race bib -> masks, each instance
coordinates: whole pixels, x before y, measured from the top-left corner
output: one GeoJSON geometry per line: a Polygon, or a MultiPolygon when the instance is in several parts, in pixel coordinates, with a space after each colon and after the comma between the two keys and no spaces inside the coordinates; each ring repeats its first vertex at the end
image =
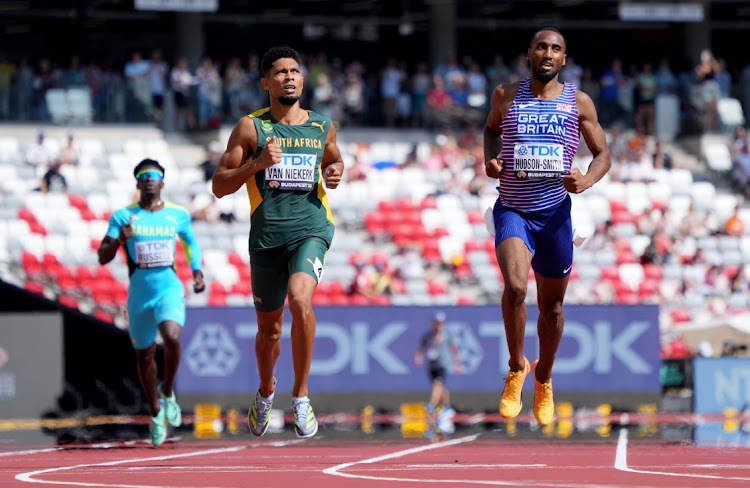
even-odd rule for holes
{"type": "Polygon", "coordinates": [[[317,154],[283,154],[280,162],[265,170],[265,187],[274,189],[285,190],[294,190],[311,191],[313,188],[315,173],[317,164],[317,154]]]}
{"type": "Polygon", "coordinates": [[[516,177],[521,179],[532,178],[550,178],[559,177],[564,171],[564,149],[562,145],[558,144],[516,144],[514,147],[514,170],[516,177]]]}
{"type": "Polygon", "coordinates": [[[174,255],[173,240],[158,240],[154,241],[141,241],[135,243],[135,259],[136,265],[140,268],[148,268],[168,266],[172,266],[174,262],[174,255]]]}

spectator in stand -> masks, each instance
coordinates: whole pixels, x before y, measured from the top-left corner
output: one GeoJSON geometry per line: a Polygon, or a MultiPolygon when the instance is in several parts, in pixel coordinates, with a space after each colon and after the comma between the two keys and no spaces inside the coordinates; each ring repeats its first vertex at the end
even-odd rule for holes
{"type": "Polygon", "coordinates": [[[726,235],[739,237],[744,235],[745,227],[744,223],[740,215],[741,206],[736,204],[733,215],[726,221],[724,229],[724,234],[726,235]]]}
{"type": "Polygon", "coordinates": [[[240,58],[236,56],[231,58],[224,74],[224,80],[225,94],[224,101],[225,113],[231,115],[232,119],[236,120],[249,113],[240,110],[239,97],[247,79],[247,74],[242,66],[240,58]]]}
{"type": "Polygon", "coordinates": [[[335,120],[339,119],[336,108],[337,102],[339,98],[328,74],[324,72],[320,72],[317,78],[317,82],[313,91],[311,103],[312,110],[335,120]]]}
{"type": "Polygon", "coordinates": [[[449,93],[446,88],[443,78],[436,74],[432,79],[432,86],[427,94],[427,120],[430,126],[434,128],[450,124],[452,119],[451,114],[454,109],[453,102],[449,93]]]}
{"type": "Polygon", "coordinates": [[[63,165],[68,165],[77,166],[80,162],[78,151],[74,143],[74,135],[69,132],[67,145],[61,149],[58,157],[60,161],[63,165]]]}
{"type": "Polygon", "coordinates": [[[734,172],[734,177],[737,181],[740,187],[740,190],[747,194],[747,188],[750,181],[750,145],[746,144],[740,146],[740,152],[733,158],[734,172]]]}
{"type": "Polygon", "coordinates": [[[655,169],[660,169],[671,170],[673,167],[673,163],[671,153],[664,151],[664,145],[661,140],[657,139],[655,141],[655,149],[653,155],[653,165],[655,169]]]}
{"type": "Polygon", "coordinates": [[[346,71],[345,78],[342,88],[343,114],[344,123],[354,126],[358,126],[362,124],[362,118],[365,106],[364,92],[365,88],[364,83],[359,72],[359,66],[349,66],[346,71]]]}
{"type": "Polygon", "coordinates": [[[59,160],[55,160],[41,179],[39,190],[43,193],[51,193],[68,194],[68,185],[64,176],[61,172],[62,163],[59,160]]]}
{"type": "Polygon", "coordinates": [[[174,94],[175,106],[175,127],[179,132],[193,127],[193,124],[190,115],[191,90],[196,83],[194,76],[190,72],[186,57],[179,57],[176,64],[173,68],[170,75],[171,87],[174,94]]]}
{"type": "Polygon", "coordinates": [[[49,167],[53,164],[56,156],[45,143],[45,135],[44,131],[40,130],[37,137],[37,141],[28,148],[25,158],[26,164],[35,168],[38,175],[44,175],[49,167]]]}
{"type": "Polygon", "coordinates": [[[222,80],[217,69],[214,64],[213,60],[206,55],[202,60],[201,65],[196,72],[196,80],[198,87],[198,125],[199,129],[217,128],[220,123],[220,112],[222,97],[222,80]]]}
{"type": "Polygon", "coordinates": [[[10,118],[11,87],[16,74],[16,68],[14,64],[7,60],[5,53],[0,52],[0,119],[5,120],[10,118]]]}
{"type": "Polygon", "coordinates": [[[164,97],[166,92],[167,80],[169,73],[169,68],[167,64],[162,58],[161,49],[153,50],[149,65],[149,75],[151,99],[153,110],[153,120],[157,127],[161,127],[163,120],[163,115],[164,97]]]}
{"type": "Polygon", "coordinates": [[[495,54],[493,64],[490,65],[484,70],[487,78],[487,89],[486,93],[488,102],[495,86],[509,82],[511,77],[511,70],[505,63],[503,55],[499,54],[495,54]]]}
{"type": "Polygon", "coordinates": [[[645,63],[642,72],[638,74],[636,80],[638,93],[636,111],[636,131],[650,136],[654,135],[655,113],[655,104],[658,88],[657,79],[653,73],[652,65],[649,63],[645,63]]]}
{"type": "Polygon", "coordinates": [[[147,120],[152,108],[150,81],[150,65],[148,60],[143,59],[141,52],[136,50],[131,54],[131,60],[126,63],[124,69],[124,75],[127,81],[128,95],[128,99],[127,106],[130,110],[127,116],[129,121],[135,122],[139,122],[147,120]]]}
{"type": "Polygon", "coordinates": [[[581,89],[582,81],[584,70],[581,66],[577,64],[572,56],[567,56],[566,64],[560,73],[560,79],[561,81],[574,84],[579,89],[581,89]]]}
{"type": "Polygon", "coordinates": [[[405,78],[405,74],[398,65],[397,60],[393,57],[389,58],[386,66],[381,74],[380,93],[385,127],[391,127],[395,126],[397,115],[397,101],[401,91],[401,85],[405,78]]]}
{"type": "Polygon", "coordinates": [[[660,62],[656,73],[657,87],[657,94],[678,94],[678,82],[677,78],[672,71],[670,66],[669,59],[663,58],[660,62]]]}
{"type": "Polygon", "coordinates": [[[700,86],[703,117],[703,125],[704,131],[713,132],[717,130],[719,125],[718,106],[718,100],[721,96],[719,82],[718,84],[717,77],[721,68],[718,62],[709,49],[704,49],[701,53],[699,64],[695,68],[695,73],[700,86]]]}
{"type": "Polygon", "coordinates": [[[204,181],[208,182],[212,180],[214,174],[219,164],[224,148],[220,141],[212,141],[208,147],[208,151],[209,155],[208,159],[201,163],[199,167],[203,173],[204,177],[204,181]]]}
{"type": "Polygon", "coordinates": [[[600,102],[602,125],[609,126],[621,120],[623,116],[623,110],[619,103],[619,97],[620,87],[625,84],[625,77],[622,68],[621,59],[615,58],[612,62],[610,67],[604,70],[600,79],[600,102]]]}
{"type": "Polygon", "coordinates": [[[19,64],[16,74],[16,102],[18,121],[25,121],[29,120],[35,112],[33,105],[34,87],[34,73],[26,58],[22,58],[19,64]]]}

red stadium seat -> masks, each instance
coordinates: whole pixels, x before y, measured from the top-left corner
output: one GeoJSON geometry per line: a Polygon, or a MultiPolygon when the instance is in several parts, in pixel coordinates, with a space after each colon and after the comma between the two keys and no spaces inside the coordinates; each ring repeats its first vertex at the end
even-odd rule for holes
{"type": "Polygon", "coordinates": [[[223,284],[217,281],[211,281],[209,285],[209,292],[212,296],[217,295],[222,295],[226,296],[228,293],[226,289],[223,284]]]}
{"type": "Polygon", "coordinates": [[[235,252],[229,252],[228,257],[228,262],[233,265],[239,267],[248,267],[249,260],[242,258],[239,253],[235,252]]]}
{"type": "Polygon", "coordinates": [[[646,279],[640,283],[638,289],[638,293],[640,297],[645,298],[651,297],[658,293],[659,289],[659,282],[655,280],[650,279],[646,279]]]}
{"type": "Polygon", "coordinates": [[[355,294],[348,297],[348,302],[350,305],[361,306],[367,305],[371,303],[370,302],[368,298],[362,295],[355,294]]]}
{"type": "Polygon", "coordinates": [[[329,296],[327,295],[316,292],[313,296],[312,300],[312,304],[315,306],[326,306],[331,305],[331,300],[329,296]]]}
{"type": "Polygon", "coordinates": [[[424,197],[422,201],[420,203],[419,207],[421,210],[428,209],[428,208],[433,209],[437,208],[436,200],[435,196],[430,195],[425,197],[424,197]]]}
{"type": "Polygon", "coordinates": [[[429,294],[433,296],[446,294],[448,290],[447,284],[442,282],[436,281],[430,281],[428,284],[428,290],[429,294]]]}
{"type": "Polygon", "coordinates": [[[221,307],[226,306],[227,298],[227,294],[211,294],[208,299],[207,305],[211,307],[221,307]]]}
{"type": "Polygon", "coordinates": [[[381,294],[382,295],[377,295],[373,297],[370,299],[370,303],[374,305],[386,306],[391,304],[391,299],[389,295],[381,294]]]}
{"type": "Polygon", "coordinates": [[[29,291],[36,294],[43,295],[44,293],[44,286],[40,283],[30,280],[26,280],[24,284],[24,288],[29,291]]]}
{"type": "Polygon", "coordinates": [[[29,223],[29,227],[32,233],[43,235],[47,236],[47,232],[44,226],[36,221],[29,223]]]}
{"type": "Polygon", "coordinates": [[[671,310],[670,315],[672,319],[675,324],[690,322],[691,318],[690,310],[682,308],[675,308],[671,310]]]}
{"type": "Polygon", "coordinates": [[[483,212],[477,210],[467,211],[467,216],[469,223],[474,224],[484,223],[485,221],[483,212]]]}
{"type": "Polygon", "coordinates": [[[252,287],[250,281],[240,281],[232,284],[231,289],[231,293],[234,294],[249,296],[252,294],[252,287]]]}
{"type": "Polygon", "coordinates": [[[98,319],[102,321],[111,324],[115,323],[114,322],[114,316],[111,314],[100,309],[98,309],[94,312],[93,316],[98,319]]]}
{"type": "Polygon", "coordinates": [[[662,266],[658,264],[648,263],[643,266],[644,272],[644,277],[648,280],[662,281],[663,276],[663,270],[662,266]]]}
{"type": "Polygon", "coordinates": [[[30,224],[34,222],[37,222],[36,218],[32,212],[28,209],[24,208],[20,208],[18,211],[18,218],[22,220],[24,220],[30,224]]]}
{"type": "Polygon", "coordinates": [[[61,305],[78,310],[79,309],[79,305],[78,301],[71,297],[66,295],[61,295],[58,297],[58,301],[61,305]]]}
{"type": "Polygon", "coordinates": [[[395,205],[397,210],[403,213],[406,212],[416,210],[416,208],[412,202],[410,198],[403,197],[397,199],[395,205]]]}
{"type": "Polygon", "coordinates": [[[395,211],[396,207],[394,202],[390,200],[382,200],[378,202],[378,210],[381,212],[395,211]]]}

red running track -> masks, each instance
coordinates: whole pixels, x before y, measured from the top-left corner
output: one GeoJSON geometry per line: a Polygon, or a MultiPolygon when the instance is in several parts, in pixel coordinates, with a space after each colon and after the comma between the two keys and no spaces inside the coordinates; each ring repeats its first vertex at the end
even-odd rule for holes
{"type": "Polygon", "coordinates": [[[34,486],[208,488],[261,487],[270,488],[386,488],[424,486],[466,487],[487,486],[574,488],[696,487],[737,488],[750,486],[750,449],[745,447],[699,446],[653,440],[629,440],[627,429],[622,429],[612,439],[581,441],[502,439],[489,432],[458,437],[434,443],[426,440],[375,441],[334,440],[323,436],[309,440],[281,440],[267,439],[237,443],[188,441],[169,442],[158,448],[151,447],[144,441],[92,445],[72,448],[50,447],[0,451],[0,488],[34,486]]]}

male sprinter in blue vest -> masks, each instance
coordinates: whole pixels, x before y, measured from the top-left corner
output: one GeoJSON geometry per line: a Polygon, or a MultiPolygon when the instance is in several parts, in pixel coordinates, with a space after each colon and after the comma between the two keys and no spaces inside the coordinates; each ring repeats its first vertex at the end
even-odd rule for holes
{"type": "Polygon", "coordinates": [[[181,425],[181,411],[173,391],[174,381],[181,355],[180,336],[185,320],[184,288],[175,271],[175,237],[179,236],[193,271],[193,289],[197,294],[205,289],[201,267],[201,254],[191,226],[191,218],[186,208],[161,200],[160,193],[163,187],[164,169],[156,160],[145,159],[135,167],[134,174],[140,194],[140,201],[118,210],[112,214],[107,232],[98,250],[99,262],[103,265],[113,260],[120,245],[125,250],[130,276],[127,306],[130,337],[136,351],[138,375],[147,398],[151,416],[149,428],[152,444],[157,446],[164,442],[167,432],[165,422],[174,427],[181,425]],[[161,332],[165,348],[164,382],[157,387],[157,367],[155,359],[157,332],[161,332]]]}
{"type": "Polygon", "coordinates": [[[570,193],[581,193],[601,179],[611,167],[610,151],[591,98],[572,84],[559,82],[558,76],[566,61],[566,41],[560,32],[552,28],[544,28],[533,34],[527,54],[531,75],[518,82],[496,86],[491,97],[491,108],[484,131],[485,174],[498,180],[499,195],[493,210],[496,256],[505,284],[501,305],[510,357],[508,374],[499,407],[501,415],[506,418],[514,418],[522,410],[521,393],[526,374],[533,371],[535,388],[533,412],[540,425],[552,423],[554,412],[551,373],[564,325],[563,302],[572,266],[573,246],[570,193]],[[525,302],[530,267],[534,269],[537,286],[539,359],[530,365],[523,353],[524,336],[527,313],[525,302]],[[593,158],[586,173],[571,167],[581,134],[593,158]]]}

